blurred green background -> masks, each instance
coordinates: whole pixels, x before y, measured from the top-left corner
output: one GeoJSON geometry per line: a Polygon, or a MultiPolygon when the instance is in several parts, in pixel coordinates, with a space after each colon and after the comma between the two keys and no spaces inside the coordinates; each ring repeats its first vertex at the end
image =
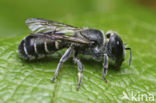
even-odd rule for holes
{"type": "MultiPolygon", "coordinates": [[[[115,24],[122,23],[124,23],[124,25],[129,25],[123,20],[127,18],[132,19],[128,22],[134,22],[132,18],[136,17],[141,19],[142,18],[146,15],[147,16],[149,15],[150,19],[150,15],[144,12],[153,6],[149,4],[155,4],[150,2],[154,1],[155,3],[155,0],[130,0],[132,1],[124,0],[43,0],[16,0],[12,1],[8,0],[1,0],[0,3],[0,37],[4,37],[15,36],[20,35],[24,33],[29,33],[29,31],[25,24],[25,20],[32,17],[43,18],[54,20],[83,27],[83,26],[102,29],[105,30],[110,29],[114,29],[112,28],[113,24],[110,21],[112,19],[109,19],[109,23],[105,22],[109,17],[113,18],[113,20],[119,18],[123,21],[117,21],[119,22],[115,24]],[[144,4],[145,8],[141,5],[144,4]]],[[[151,12],[151,10],[148,11],[151,13],[155,13],[156,12],[151,12]]]]}
{"type": "MultiPolygon", "coordinates": [[[[131,99],[132,91],[136,97],[140,94],[147,94],[149,97],[149,93],[153,95],[156,102],[156,67],[156,54],[156,39],[156,0],[24,0],[0,0],[0,103],[70,103],[68,102],[75,103],[112,103],[138,102],[131,99]],[[106,31],[111,30],[117,31],[125,42],[132,48],[133,58],[131,67],[128,66],[129,53],[127,53],[125,61],[119,71],[112,70],[114,69],[109,67],[107,78],[109,82],[105,83],[102,79],[102,64],[93,60],[82,59],[85,68],[83,82],[80,91],[76,91],[77,79],[77,66],[73,64],[72,60],[70,60],[64,64],[62,69],[56,82],[53,85],[50,81],[55,71],[58,62],[61,55],[55,55],[48,60],[29,63],[23,61],[19,58],[17,50],[20,41],[31,32],[25,24],[25,19],[34,17],[37,18],[42,18],[57,21],[76,26],[94,28],[106,31]],[[124,93],[128,95],[129,99],[123,99],[124,93]]],[[[145,97],[142,102],[149,102],[149,100],[145,101],[145,97]]]]}
{"type": "MultiPolygon", "coordinates": [[[[71,24],[75,23],[83,25],[85,25],[79,18],[84,18],[84,15],[91,14],[100,11],[98,6],[101,3],[93,0],[43,0],[19,0],[12,1],[8,0],[1,0],[0,3],[0,13],[1,11],[0,18],[0,23],[1,21],[0,28],[0,36],[14,36],[23,34],[28,32],[28,28],[25,25],[25,19],[33,17],[50,19],[53,20],[65,22],[71,24]],[[78,22],[77,18],[78,19],[80,20],[78,22]]],[[[89,23],[88,19],[86,19],[86,23],[88,21],[89,23]]],[[[100,6],[105,6],[106,4],[102,5],[100,6]]],[[[105,7],[102,9],[106,8],[107,10],[107,7],[105,7]]]]}

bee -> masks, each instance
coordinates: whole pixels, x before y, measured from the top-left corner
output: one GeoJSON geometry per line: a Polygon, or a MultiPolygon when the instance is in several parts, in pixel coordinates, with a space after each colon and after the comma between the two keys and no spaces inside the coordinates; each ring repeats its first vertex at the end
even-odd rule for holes
{"type": "Polygon", "coordinates": [[[84,68],[82,63],[79,57],[79,54],[86,55],[88,55],[94,58],[98,61],[102,61],[103,65],[103,73],[103,78],[107,83],[107,81],[106,77],[109,63],[108,59],[114,61],[114,66],[119,69],[121,65],[125,58],[125,50],[129,50],[130,51],[130,55],[129,64],[130,66],[132,59],[132,55],[131,48],[126,48],[126,46],[123,42],[119,35],[115,32],[111,31],[108,31],[105,36],[103,32],[103,31],[95,29],[81,28],[72,26],[57,22],[36,18],[30,18],[26,20],[26,23],[29,28],[33,33],[24,38],[19,45],[18,49],[20,57],[25,60],[34,60],[46,57],[46,56],[64,48],[68,48],[67,49],[59,61],[56,71],[51,81],[54,82],[64,62],[68,60],[68,58],[73,57],[74,62],[77,64],[78,68],[78,82],[77,89],[79,89],[82,81],[84,68]]]}

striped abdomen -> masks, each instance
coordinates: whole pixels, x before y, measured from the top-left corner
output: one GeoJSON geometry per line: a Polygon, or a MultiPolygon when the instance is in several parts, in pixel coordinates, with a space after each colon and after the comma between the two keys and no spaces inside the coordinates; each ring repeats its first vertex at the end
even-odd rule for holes
{"type": "Polygon", "coordinates": [[[66,45],[65,43],[61,43],[63,42],[59,40],[55,40],[55,38],[49,38],[44,35],[42,36],[43,35],[38,36],[30,35],[28,36],[23,40],[21,42],[18,49],[19,50],[19,54],[22,59],[26,60],[30,60],[39,59],[44,57],[48,54],[52,53],[65,47],[66,45]]]}

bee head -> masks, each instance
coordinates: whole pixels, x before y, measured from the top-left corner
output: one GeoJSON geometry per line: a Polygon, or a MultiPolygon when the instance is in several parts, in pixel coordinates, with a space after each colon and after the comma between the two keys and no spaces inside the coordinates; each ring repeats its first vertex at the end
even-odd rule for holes
{"type": "Polygon", "coordinates": [[[109,57],[113,60],[115,60],[115,65],[117,68],[120,67],[123,61],[125,56],[124,45],[122,40],[116,32],[115,32],[110,31],[106,33],[107,47],[107,53],[109,57]]]}

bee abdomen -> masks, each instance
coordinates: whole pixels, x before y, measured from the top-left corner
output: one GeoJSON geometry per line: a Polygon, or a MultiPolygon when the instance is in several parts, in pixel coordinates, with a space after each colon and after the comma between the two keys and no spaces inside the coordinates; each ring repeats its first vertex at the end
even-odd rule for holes
{"type": "Polygon", "coordinates": [[[37,36],[35,37],[31,35],[29,35],[29,36],[22,40],[20,44],[18,49],[20,57],[25,60],[31,60],[43,58],[47,56],[47,54],[53,53],[54,52],[58,50],[63,48],[64,47],[62,43],[61,45],[61,41],[49,39],[43,36],[44,37],[37,37],[37,36]]]}

